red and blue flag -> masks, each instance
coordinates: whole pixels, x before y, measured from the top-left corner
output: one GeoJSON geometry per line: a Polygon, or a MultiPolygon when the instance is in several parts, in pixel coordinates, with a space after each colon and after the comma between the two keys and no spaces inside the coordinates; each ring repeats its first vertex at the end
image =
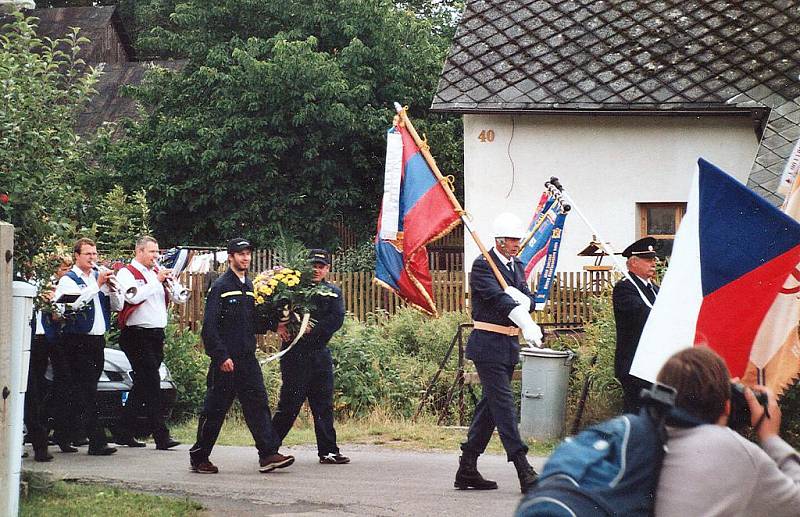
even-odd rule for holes
{"type": "Polygon", "coordinates": [[[408,130],[402,126],[395,126],[387,132],[386,176],[384,184],[384,193],[375,242],[376,252],[376,264],[375,281],[394,292],[411,305],[431,315],[438,315],[433,297],[426,245],[446,234],[459,224],[460,216],[453,206],[443,185],[431,169],[408,130]]]}
{"type": "Polygon", "coordinates": [[[742,376],[747,368],[754,342],[762,326],[772,324],[765,317],[787,279],[800,261],[800,224],[718,168],[700,158],[684,218],[677,233],[669,265],[655,304],[643,331],[631,370],[631,374],[652,382],[661,366],[673,353],[690,346],[707,345],[722,356],[733,376],[742,376]]]}

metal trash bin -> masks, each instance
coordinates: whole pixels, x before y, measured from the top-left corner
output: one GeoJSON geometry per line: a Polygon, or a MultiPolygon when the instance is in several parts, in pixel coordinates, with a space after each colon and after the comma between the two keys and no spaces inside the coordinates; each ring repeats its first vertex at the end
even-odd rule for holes
{"type": "Polygon", "coordinates": [[[532,438],[540,440],[559,439],[563,437],[565,430],[565,415],[569,376],[574,355],[571,351],[559,351],[546,348],[542,349],[525,349],[521,350],[522,371],[520,435],[524,438],[532,438]]]}

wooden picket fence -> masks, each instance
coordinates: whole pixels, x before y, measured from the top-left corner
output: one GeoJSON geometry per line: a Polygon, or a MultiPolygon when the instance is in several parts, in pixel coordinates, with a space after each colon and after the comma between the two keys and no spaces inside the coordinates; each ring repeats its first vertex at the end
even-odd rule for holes
{"type": "MultiPolygon", "coordinates": [[[[588,322],[591,316],[591,297],[610,287],[616,279],[611,271],[558,272],[549,299],[544,309],[533,314],[538,322],[574,325],[588,322]]],[[[398,296],[374,283],[372,272],[332,272],[328,279],[342,289],[346,311],[356,319],[364,322],[370,314],[381,311],[392,314],[406,305],[398,296]]],[[[468,294],[465,288],[465,277],[462,271],[431,271],[434,299],[439,312],[469,311],[468,294]]],[[[183,273],[182,281],[192,292],[189,302],[176,308],[180,327],[198,330],[202,320],[205,294],[216,273],[194,274],[183,273]]]]}

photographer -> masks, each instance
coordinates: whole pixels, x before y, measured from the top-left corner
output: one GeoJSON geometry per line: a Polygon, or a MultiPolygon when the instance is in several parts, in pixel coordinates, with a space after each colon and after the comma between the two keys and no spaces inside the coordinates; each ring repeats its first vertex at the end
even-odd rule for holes
{"type": "Polygon", "coordinates": [[[691,427],[668,427],[669,440],[657,491],[655,514],[659,517],[697,515],[796,516],[800,507],[800,457],[795,450],[778,436],[781,416],[774,394],[762,387],[755,388],[768,396],[766,411],[749,388],[744,395],[751,414],[751,420],[761,448],[727,427],[731,412],[731,387],[728,370],[723,361],[714,351],[705,347],[693,347],[675,354],[665,363],[657,377],[658,382],[674,387],[677,391],[676,407],[704,424],[691,427]]]}

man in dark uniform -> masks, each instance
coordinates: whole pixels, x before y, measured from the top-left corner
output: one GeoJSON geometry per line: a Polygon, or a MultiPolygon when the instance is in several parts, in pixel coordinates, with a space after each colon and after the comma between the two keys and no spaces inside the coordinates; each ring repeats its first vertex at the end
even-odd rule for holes
{"type": "Polygon", "coordinates": [[[295,457],[278,454],[279,440],[272,427],[268,399],[259,362],[255,356],[256,344],[255,334],[261,329],[256,329],[255,297],[252,283],[246,274],[251,261],[252,245],[246,239],[238,238],[230,240],[227,246],[229,269],[213,283],[207,297],[202,333],[206,353],[211,359],[207,380],[207,392],[198,424],[197,440],[190,450],[190,465],[193,472],[208,474],[218,473],[218,468],[208,460],[227,413],[235,397],[239,398],[247,425],[254,439],[259,457],[259,472],[267,472],[292,465],[295,457]]]}
{"type": "Polygon", "coordinates": [[[520,437],[515,399],[511,386],[512,375],[519,358],[520,345],[518,337],[521,331],[528,345],[541,346],[541,329],[532,321],[529,310],[534,301],[525,280],[523,264],[516,257],[524,231],[521,221],[511,213],[502,213],[494,221],[495,247],[488,253],[509,286],[504,292],[486,259],[480,255],[473,263],[470,278],[470,288],[474,329],[469,337],[465,356],[474,362],[482,385],[482,397],[476,408],[466,441],[461,446],[462,454],[454,485],[458,489],[497,489],[497,483],[483,478],[476,467],[478,456],[484,452],[496,426],[509,461],[513,462],[518,474],[521,491],[525,492],[535,484],[538,476],[527,460],[528,447],[520,437]]]}
{"type": "MultiPolygon", "coordinates": [[[[325,280],[330,268],[330,254],[324,249],[312,249],[309,254],[314,274],[313,280],[329,289],[328,294],[315,296],[313,300],[315,307],[311,314],[314,325],[281,359],[282,383],[278,405],[272,422],[276,433],[282,442],[292,426],[304,401],[308,399],[313,417],[319,460],[323,464],[349,464],[349,458],[340,454],[336,441],[333,410],[334,378],[332,357],[327,345],[332,336],[343,324],[345,311],[341,290],[325,280]]],[[[278,324],[278,331],[281,336],[284,349],[291,342],[285,324],[278,324]]]]}
{"type": "Polygon", "coordinates": [[[641,390],[651,387],[649,383],[631,375],[629,373],[645,323],[650,313],[650,307],[644,302],[643,295],[653,305],[659,288],[651,281],[655,275],[657,240],[651,237],[645,237],[628,246],[621,254],[627,258],[626,265],[631,279],[624,278],[615,285],[612,296],[616,327],[615,375],[622,385],[624,396],[624,413],[637,413],[640,408],[639,397],[641,390]]]}

